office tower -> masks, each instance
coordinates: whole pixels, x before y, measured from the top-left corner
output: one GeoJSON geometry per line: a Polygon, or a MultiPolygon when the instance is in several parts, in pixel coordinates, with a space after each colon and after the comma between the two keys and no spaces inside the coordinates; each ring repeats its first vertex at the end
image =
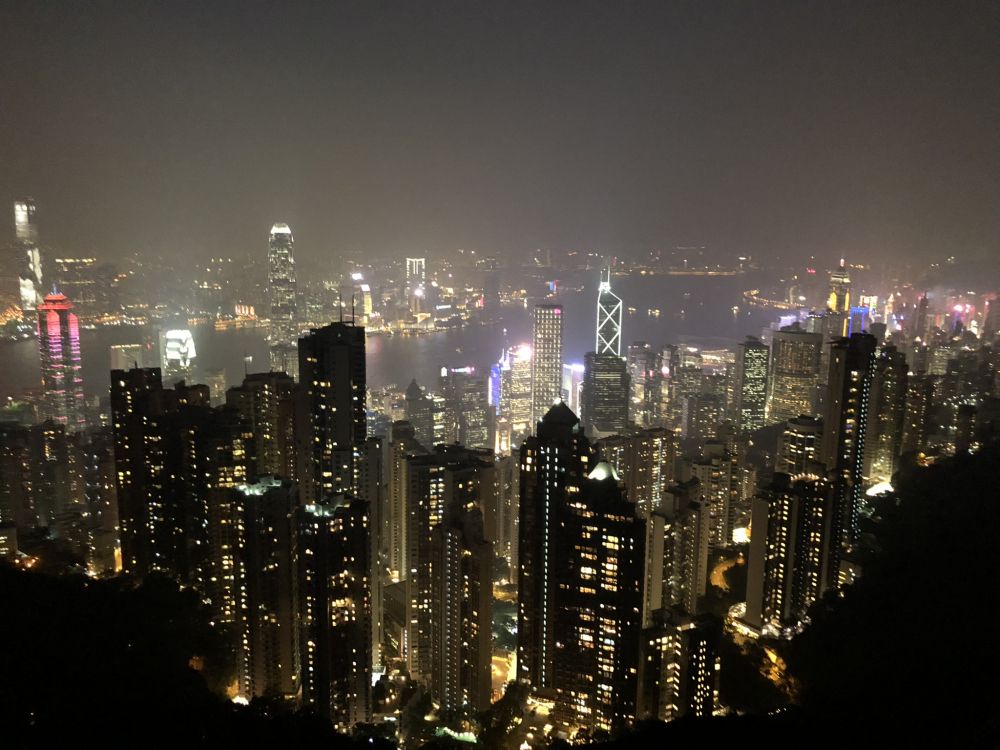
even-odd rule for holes
{"type": "Polygon", "coordinates": [[[593,439],[621,432],[628,424],[629,380],[625,361],[621,357],[614,354],[599,354],[589,351],[585,356],[585,368],[582,392],[582,418],[586,434],[593,439]]]}
{"type": "Polygon", "coordinates": [[[684,401],[682,433],[686,438],[699,441],[712,440],[719,436],[719,429],[725,418],[725,405],[722,397],[715,393],[698,393],[686,397],[684,401]]]}
{"type": "Polygon", "coordinates": [[[739,345],[736,355],[733,392],[734,399],[733,412],[737,434],[744,435],[762,428],[766,425],[765,413],[766,409],[769,359],[770,349],[756,337],[748,336],[746,340],[739,345]]]}
{"type": "MultiPolygon", "coordinates": [[[[174,389],[164,389],[159,368],[135,369],[111,372],[111,405],[114,434],[116,481],[124,572],[141,577],[154,570],[166,573],[212,597],[205,583],[210,579],[209,512],[216,491],[231,489],[245,482],[251,469],[252,436],[235,412],[210,409],[207,386],[178,384],[174,389]]],[[[214,599],[213,607],[230,606],[214,599]]],[[[232,580],[223,583],[231,588],[232,580]]]]}
{"type": "Polygon", "coordinates": [[[209,387],[210,403],[214,408],[225,404],[227,383],[226,378],[226,373],[224,368],[212,368],[204,371],[204,376],[205,384],[209,387]]]}
{"type": "Polygon", "coordinates": [[[299,484],[304,503],[317,502],[342,493],[356,492],[359,483],[360,463],[367,434],[366,397],[365,329],[352,323],[333,323],[311,331],[299,341],[299,367],[304,411],[297,427],[300,434],[299,445],[311,447],[299,451],[299,484]]]}
{"type": "Polygon", "coordinates": [[[818,452],[822,434],[822,422],[814,417],[803,416],[787,421],[783,433],[779,438],[774,471],[794,476],[805,472],[810,464],[819,460],[818,452]]]}
{"type": "Polygon", "coordinates": [[[228,390],[225,395],[226,405],[239,413],[253,434],[254,448],[254,475],[259,476],[270,476],[297,480],[296,424],[299,387],[291,377],[284,372],[250,373],[244,378],[243,383],[228,390]]]}
{"type": "Polygon", "coordinates": [[[556,508],[562,522],[551,540],[556,565],[553,571],[556,587],[553,603],[556,636],[553,660],[555,696],[554,720],[566,725],[616,733],[634,724],[642,608],[642,576],[645,553],[645,523],[635,515],[635,505],[627,500],[612,466],[601,461],[582,483],[580,494],[567,496],[556,508]]]}
{"type": "Polygon", "coordinates": [[[408,285],[415,287],[423,284],[426,279],[426,258],[406,258],[406,277],[408,285]]]}
{"type": "Polygon", "coordinates": [[[299,605],[297,569],[298,559],[296,516],[297,490],[290,481],[264,477],[256,483],[242,485],[235,490],[241,495],[242,511],[239,553],[240,588],[240,605],[238,655],[239,693],[246,698],[276,696],[292,699],[299,693],[301,669],[298,610],[299,605]]]}
{"type": "Polygon", "coordinates": [[[665,428],[655,427],[644,429],[630,428],[619,434],[602,439],[596,444],[602,459],[613,466],[628,490],[629,497],[636,505],[639,516],[645,518],[653,511],[661,508],[663,495],[673,478],[673,466],[675,451],[673,432],[665,428]]]}
{"type": "Polygon", "coordinates": [[[851,306],[851,281],[848,269],[846,268],[845,259],[841,258],[838,268],[830,272],[830,292],[827,303],[828,310],[836,313],[849,314],[851,306]]]}
{"type": "MultiPolygon", "coordinates": [[[[433,685],[436,667],[441,666],[435,651],[442,645],[435,638],[435,619],[444,615],[434,605],[434,589],[437,577],[447,572],[435,566],[435,529],[443,524],[450,530],[451,543],[476,547],[476,555],[480,553],[476,529],[470,527],[466,536],[464,513],[474,508],[481,512],[484,492],[492,492],[492,452],[467,449],[456,445],[437,445],[432,453],[404,458],[407,487],[407,517],[406,540],[408,604],[407,663],[411,676],[426,685],[433,685]]],[[[475,582],[478,592],[492,580],[492,572],[488,564],[485,571],[487,580],[475,582]]],[[[460,571],[452,567],[447,571],[459,577],[460,571]]],[[[452,592],[457,583],[452,581],[447,584],[452,592]]],[[[480,515],[478,535],[482,536],[480,515]]],[[[481,615],[482,607],[475,611],[481,615]]]]}
{"type": "MultiPolygon", "coordinates": [[[[294,239],[288,224],[277,223],[272,226],[269,237],[268,260],[268,298],[270,309],[271,330],[269,339],[272,346],[294,347],[298,336],[297,311],[297,275],[294,257],[294,239]]],[[[295,361],[280,350],[272,354],[271,369],[277,371],[284,371],[295,377],[297,373],[289,371],[288,366],[295,361]]]]}
{"type": "MultiPolygon", "coordinates": [[[[494,415],[497,420],[505,420],[510,430],[514,445],[519,445],[521,440],[531,434],[534,427],[532,423],[532,350],[530,345],[524,344],[504,350],[499,363],[492,368],[490,386],[490,402],[494,409],[494,415]]],[[[498,453],[509,453],[510,445],[504,450],[497,450],[498,453]]],[[[499,435],[493,441],[496,449],[499,435]]]]}
{"type": "Polygon", "coordinates": [[[299,588],[302,674],[301,679],[303,704],[331,721],[338,732],[350,731],[357,723],[371,720],[371,607],[369,573],[370,532],[367,505],[363,500],[341,495],[324,497],[323,502],[300,505],[298,511],[299,588]]]}
{"type": "Polygon", "coordinates": [[[136,367],[140,368],[156,366],[155,357],[151,344],[122,344],[109,346],[110,364],[110,370],[126,370],[136,367]]]}
{"type": "Polygon", "coordinates": [[[719,656],[719,643],[721,639],[721,622],[711,615],[689,616],[678,608],[658,610],[654,624],[643,630],[638,693],[638,719],[670,721],[688,716],[702,718],[711,717],[717,707],[720,663],[719,656]]]}
{"type": "Polygon", "coordinates": [[[772,338],[769,392],[767,406],[767,422],[771,424],[787,421],[802,415],[812,416],[816,413],[817,391],[823,338],[821,334],[804,331],[797,323],[775,332],[772,338]]]}
{"type": "Polygon", "coordinates": [[[869,418],[871,389],[875,371],[875,358],[876,342],[873,336],[862,333],[834,342],[831,346],[830,369],[823,434],[820,455],[833,479],[840,525],[838,531],[844,543],[850,545],[857,541],[859,516],[864,488],[864,463],[866,430],[869,418]]]}
{"type": "Polygon", "coordinates": [[[908,372],[905,356],[893,346],[884,346],[877,356],[870,400],[871,406],[867,428],[864,474],[870,484],[890,482],[896,470],[901,450],[908,380],[908,372]]]}
{"type": "Polygon", "coordinates": [[[493,546],[484,536],[482,511],[478,508],[456,505],[444,510],[442,521],[431,530],[431,615],[430,619],[431,695],[445,713],[468,708],[477,712],[490,708],[492,688],[492,584],[493,546]]]}
{"type": "Polygon", "coordinates": [[[405,396],[406,421],[412,426],[416,440],[422,445],[432,447],[440,441],[436,441],[434,416],[435,408],[433,398],[425,393],[414,378],[406,389],[405,396]]]}
{"type": "Polygon", "coordinates": [[[612,292],[610,282],[611,270],[609,265],[604,278],[603,274],[599,286],[599,292],[597,306],[597,315],[595,353],[599,355],[609,354],[617,357],[621,357],[622,300],[612,292]]]}
{"type": "Polygon", "coordinates": [[[492,529],[487,525],[487,538],[493,539],[495,555],[506,562],[509,569],[508,580],[516,580],[516,574],[518,557],[519,503],[519,478],[517,456],[497,456],[494,463],[495,499],[495,509],[492,521],[492,529]]]}
{"type": "Polygon", "coordinates": [[[677,429],[686,429],[688,409],[688,400],[701,394],[703,389],[704,375],[700,353],[683,350],[678,350],[677,355],[684,354],[682,359],[679,355],[670,366],[670,372],[668,384],[668,402],[667,416],[668,426],[677,429]]]}
{"type": "Polygon", "coordinates": [[[297,381],[299,380],[299,361],[297,347],[294,343],[279,343],[272,343],[269,348],[269,362],[270,370],[274,372],[285,373],[297,381]]]}
{"type": "Polygon", "coordinates": [[[162,374],[164,382],[169,385],[188,380],[192,377],[197,352],[192,334],[189,329],[168,329],[160,331],[159,338],[162,374]]]}
{"type": "Polygon", "coordinates": [[[42,301],[43,295],[43,283],[40,251],[38,243],[38,232],[37,221],[35,217],[36,209],[33,199],[26,198],[14,201],[15,243],[19,258],[17,264],[21,307],[25,317],[33,313],[42,301]]]}
{"type": "Polygon", "coordinates": [[[564,400],[574,413],[579,413],[581,406],[583,380],[585,369],[583,364],[577,363],[572,364],[563,364],[562,369],[562,383],[561,388],[564,400]]]}
{"type": "Polygon", "coordinates": [[[455,441],[467,447],[480,448],[489,447],[488,402],[488,386],[485,378],[476,374],[475,369],[471,367],[462,368],[442,368],[439,388],[445,404],[443,415],[446,423],[445,430],[449,436],[453,435],[455,441]]]}
{"type": "Polygon", "coordinates": [[[554,658],[557,636],[555,613],[558,589],[556,548],[558,544],[563,508],[579,493],[594,464],[595,454],[580,428],[579,420],[563,403],[550,407],[538,425],[537,433],[522,444],[520,451],[520,483],[517,677],[537,690],[550,691],[558,685],[554,670],[554,658]]]}
{"type": "Polygon", "coordinates": [[[658,426],[661,415],[661,391],[664,377],[660,354],[654,350],[646,342],[636,342],[628,346],[627,363],[630,385],[630,405],[629,420],[639,427],[651,427],[658,426]]]}
{"type": "Polygon", "coordinates": [[[115,300],[115,269],[105,264],[99,264],[95,258],[76,258],[65,257],[53,259],[49,275],[57,288],[68,297],[73,300],[77,315],[85,322],[92,323],[96,321],[102,316],[115,312],[117,307],[115,300]]]}
{"type": "Polygon", "coordinates": [[[724,441],[710,440],[705,443],[701,456],[691,463],[691,474],[700,481],[702,501],[708,505],[710,517],[710,543],[713,548],[724,548],[732,545],[732,535],[738,505],[742,499],[742,477],[737,456],[728,450],[724,441]]]}
{"type": "Polygon", "coordinates": [[[835,502],[836,489],[833,483],[816,474],[807,474],[794,478],[777,472],[770,486],[759,490],[752,503],[752,534],[749,554],[745,622],[756,630],[772,635],[790,636],[800,627],[809,607],[836,581],[839,540],[837,531],[840,525],[835,502]]]}
{"type": "Polygon", "coordinates": [[[53,290],[38,307],[38,340],[43,389],[43,411],[46,418],[64,426],[70,433],[81,430],[86,426],[81,368],[79,324],[71,302],[62,294],[53,290]]]}
{"type": "Polygon", "coordinates": [[[563,331],[562,306],[555,304],[545,304],[534,307],[532,358],[531,362],[532,406],[531,429],[535,429],[536,423],[548,413],[553,404],[561,400],[561,370],[563,358],[563,331]]]}
{"type": "Polygon", "coordinates": [[[398,582],[406,579],[409,571],[407,555],[408,497],[409,488],[405,461],[408,456],[427,454],[427,450],[417,441],[412,424],[406,421],[397,421],[392,424],[385,446],[385,480],[387,488],[387,513],[383,514],[385,548],[390,580],[398,582]]]}

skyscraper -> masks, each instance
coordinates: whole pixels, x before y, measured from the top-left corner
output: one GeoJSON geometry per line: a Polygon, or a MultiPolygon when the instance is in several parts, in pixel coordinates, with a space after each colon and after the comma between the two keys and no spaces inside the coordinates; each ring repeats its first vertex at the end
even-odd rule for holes
{"type": "Polygon", "coordinates": [[[622,432],[628,424],[629,380],[625,361],[621,357],[611,353],[602,354],[589,351],[585,356],[584,371],[584,379],[582,389],[582,418],[586,434],[593,439],[622,432]]]}
{"type": "Polygon", "coordinates": [[[905,356],[893,346],[882,347],[877,357],[870,401],[871,405],[865,444],[865,475],[871,484],[890,482],[896,470],[901,451],[908,380],[908,372],[905,356]]]}
{"type": "Polygon", "coordinates": [[[851,281],[849,272],[846,266],[845,259],[841,258],[838,268],[830,272],[830,292],[826,308],[835,313],[849,315],[851,306],[851,281]]]}
{"type": "Polygon", "coordinates": [[[818,454],[822,433],[822,422],[814,417],[803,416],[788,421],[779,440],[775,464],[775,471],[795,476],[804,472],[810,464],[819,460],[818,454]]]}
{"type": "Polygon", "coordinates": [[[775,332],[772,339],[769,393],[767,407],[767,421],[772,424],[794,419],[801,415],[813,416],[816,410],[822,342],[823,338],[820,333],[810,333],[793,324],[775,332]]]}
{"type": "Polygon", "coordinates": [[[655,427],[644,429],[630,428],[616,435],[601,439],[597,445],[601,457],[615,468],[628,490],[629,497],[636,505],[638,514],[645,519],[652,511],[662,508],[663,494],[673,479],[674,443],[674,434],[666,428],[655,427]]]}
{"type": "Polygon", "coordinates": [[[38,228],[35,216],[36,210],[34,199],[25,198],[14,201],[15,244],[19,257],[17,265],[21,308],[26,317],[35,311],[37,307],[42,301],[42,272],[40,251],[38,243],[38,228]]]}
{"type": "Polygon", "coordinates": [[[870,334],[861,333],[834,342],[831,346],[830,367],[823,434],[820,455],[834,483],[839,537],[846,544],[851,545],[857,540],[859,515],[864,489],[864,465],[866,430],[869,422],[870,394],[875,372],[875,354],[877,342],[870,334]]]}
{"type": "Polygon", "coordinates": [[[608,265],[606,279],[603,274],[600,282],[597,306],[597,318],[595,351],[597,355],[611,354],[617,357],[621,357],[622,300],[612,292],[610,283],[611,269],[608,265]]]}
{"type": "Polygon", "coordinates": [[[745,621],[754,629],[776,635],[790,635],[799,627],[808,609],[836,579],[839,541],[836,530],[839,526],[835,504],[835,488],[828,480],[814,473],[792,477],[777,472],[771,485],[759,491],[752,503],[752,535],[749,555],[745,621]]]}
{"type": "Polygon", "coordinates": [[[304,410],[297,426],[300,447],[298,476],[304,503],[316,502],[335,495],[357,491],[365,441],[367,437],[366,394],[365,329],[352,323],[332,323],[324,327],[312,330],[299,341],[299,369],[303,394],[301,401],[304,410]]]}
{"type": "Polygon", "coordinates": [[[700,482],[702,499],[708,504],[711,522],[710,543],[713,548],[724,548],[732,545],[732,533],[738,505],[742,499],[742,477],[737,457],[729,451],[725,443],[717,440],[709,440],[704,445],[702,456],[691,463],[691,472],[700,482]]]}
{"type": "Polygon", "coordinates": [[[533,430],[539,420],[551,409],[552,405],[561,400],[561,376],[563,353],[563,307],[557,304],[544,304],[534,307],[532,356],[531,363],[532,397],[532,415],[531,424],[533,430]]]}
{"type": "Polygon", "coordinates": [[[580,429],[579,419],[562,403],[550,407],[539,423],[537,433],[522,444],[520,452],[520,500],[517,669],[519,679],[527,682],[536,690],[549,691],[557,686],[554,665],[557,633],[555,616],[558,586],[556,548],[559,543],[561,513],[566,504],[579,493],[594,464],[594,452],[580,429]]]}
{"type": "Polygon", "coordinates": [[[71,302],[63,295],[53,290],[38,308],[38,340],[44,397],[44,416],[65,427],[69,431],[79,431],[85,427],[84,402],[81,367],[79,324],[71,302]]]}
{"type": "Polygon", "coordinates": [[[237,411],[250,427],[253,434],[255,448],[254,453],[255,475],[279,477],[293,480],[297,480],[296,425],[299,387],[289,375],[283,372],[247,374],[242,384],[226,391],[226,404],[237,411]]]}
{"type": "Polygon", "coordinates": [[[737,433],[743,435],[765,427],[769,357],[769,348],[755,337],[749,336],[739,345],[736,355],[733,412],[737,433]]]}
{"type": "MultiPolygon", "coordinates": [[[[282,351],[282,347],[294,347],[298,336],[297,315],[297,276],[294,255],[294,240],[290,227],[284,223],[277,223],[272,226],[269,239],[268,260],[268,289],[271,325],[270,342],[274,350],[271,357],[271,370],[287,371],[289,366],[297,363],[282,351]]],[[[294,378],[299,374],[294,372],[289,372],[294,378]]]]}

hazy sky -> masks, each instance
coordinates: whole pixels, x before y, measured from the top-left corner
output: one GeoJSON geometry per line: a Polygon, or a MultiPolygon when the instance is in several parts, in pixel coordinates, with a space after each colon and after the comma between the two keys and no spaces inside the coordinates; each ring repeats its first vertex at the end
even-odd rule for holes
{"type": "MultiPolygon", "coordinates": [[[[38,203],[44,241],[63,251],[117,255],[139,248],[189,255],[263,251],[272,221],[291,223],[302,255],[317,260],[344,249],[421,252],[464,247],[499,253],[570,247],[624,251],[693,243],[740,251],[864,255],[878,250],[892,255],[1000,247],[1000,2],[765,2],[761,0],[673,2],[397,2],[315,3],[0,1],[0,199],[30,193],[38,203]]],[[[9,209],[0,228],[9,237],[9,209]]]]}

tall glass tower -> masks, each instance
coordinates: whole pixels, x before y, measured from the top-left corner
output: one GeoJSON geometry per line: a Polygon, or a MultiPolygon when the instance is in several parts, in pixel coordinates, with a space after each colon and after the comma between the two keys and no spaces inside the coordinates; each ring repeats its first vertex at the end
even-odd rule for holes
{"type": "Polygon", "coordinates": [[[534,308],[532,356],[531,365],[532,395],[532,429],[536,426],[538,421],[547,414],[552,405],[561,400],[562,361],[563,357],[563,329],[562,306],[557,304],[541,304],[534,308]]]}
{"type": "Polygon", "coordinates": [[[42,275],[37,223],[35,217],[36,209],[33,199],[26,198],[14,201],[15,236],[18,253],[18,275],[21,307],[26,316],[35,311],[42,299],[42,275]]]}
{"type": "MultiPolygon", "coordinates": [[[[268,256],[268,285],[271,327],[270,341],[271,345],[270,358],[271,370],[288,372],[289,368],[296,369],[297,359],[293,353],[298,337],[296,314],[297,281],[294,254],[294,239],[289,226],[284,223],[276,223],[271,227],[268,256]]],[[[297,377],[297,372],[289,372],[293,377],[297,377]]]]}
{"type": "Polygon", "coordinates": [[[612,292],[610,283],[611,269],[608,265],[606,278],[602,275],[599,287],[597,310],[596,342],[595,349],[596,354],[611,354],[621,357],[622,300],[612,292]]]}
{"type": "Polygon", "coordinates": [[[84,398],[82,383],[79,326],[72,304],[64,295],[53,290],[38,308],[38,339],[42,379],[44,387],[44,403],[45,417],[65,426],[68,431],[79,431],[85,427],[84,398]]]}

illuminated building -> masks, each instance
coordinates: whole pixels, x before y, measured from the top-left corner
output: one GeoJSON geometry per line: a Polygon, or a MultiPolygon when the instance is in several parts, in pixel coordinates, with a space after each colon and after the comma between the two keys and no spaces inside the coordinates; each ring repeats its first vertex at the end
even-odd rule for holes
{"type": "Polygon", "coordinates": [[[439,389],[444,399],[445,407],[443,415],[447,424],[446,432],[462,445],[474,448],[485,448],[489,446],[489,435],[487,390],[488,386],[485,378],[476,374],[475,369],[471,367],[462,368],[442,368],[439,383],[439,389]]]}
{"type": "Polygon", "coordinates": [[[408,285],[418,286],[423,284],[426,279],[426,258],[407,258],[406,260],[406,277],[408,285]]]}
{"type": "Polygon", "coordinates": [[[135,367],[141,368],[157,366],[151,344],[121,344],[119,345],[111,345],[109,349],[111,370],[125,370],[135,367]]]}
{"type": "Polygon", "coordinates": [[[665,493],[663,511],[671,522],[673,536],[671,557],[667,560],[671,563],[670,575],[664,574],[664,580],[669,583],[668,598],[670,606],[680,606],[686,613],[693,614],[699,613],[699,601],[706,593],[709,573],[708,565],[712,525],[709,506],[700,500],[701,488],[697,476],[671,485],[665,493]]]}
{"type": "Polygon", "coordinates": [[[99,264],[95,258],[63,258],[53,259],[50,274],[54,283],[67,297],[73,300],[78,316],[85,322],[91,322],[102,315],[114,313],[117,306],[113,303],[115,272],[111,267],[105,264],[99,264]]]}
{"type": "Polygon", "coordinates": [[[901,452],[908,380],[908,370],[904,354],[891,345],[881,348],[875,362],[875,370],[871,388],[870,408],[865,445],[865,465],[864,474],[869,484],[891,482],[896,469],[901,452]]]}
{"type": "Polygon", "coordinates": [[[414,378],[407,388],[405,393],[406,415],[406,420],[412,426],[416,440],[422,445],[432,447],[440,441],[436,440],[435,429],[435,408],[433,397],[426,394],[414,378]]]}
{"type": "MultiPolygon", "coordinates": [[[[272,350],[276,347],[294,347],[298,336],[297,311],[297,275],[294,257],[294,239],[288,224],[277,223],[272,226],[269,237],[268,260],[268,298],[270,309],[269,313],[271,322],[270,341],[272,350]]],[[[297,363],[296,358],[279,349],[271,353],[271,370],[286,372],[294,377],[299,374],[293,370],[297,363]]]]}
{"type": "Polygon", "coordinates": [[[689,616],[678,608],[657,610],[654,623],[642,631],[642,648],[638,682],[638,718],[646,720],[670,721],[688,716],[702,718],[711,717],[718,706],[719,660],[719,642],[721,638],[721,624],[718,619],[710,615],[689,616]]]}
{"type": "Polygon", "coordinates": [[[33,199],[27,198],[14,201],[15,244],[19,257],[17,265],[21,308],[26,317],[35,311],[43,298],[42,287],[43,283],[40,251],[38,243],[38,228],[35,216],[36,208],[33,199]]]}
{"type": "Polygon", "coordinates": [[[662,415],[661,403],[664,374],[661,355],[644,342],[636,342],[628,346],[627,355],[627,362],[630,385],[629,420],[639,427],[651,427],[658,426],[662,415]]]}
{"type": "Polygon", "coordinates": [[[582,364],[566,364],[564,363],[562,367],[562,391],[564,400],[574,413],[579,413],[581,408],[583,378],[586,367],[582,364]]]}
{"type": "MultiPolygon", "coordinates": [[[[724,397],[716,393],[702,392],[688,396],[684,399],[682,428],[682,433],[686,438],[701,441],[715,439],[718,435],[718,430],[724,421],[725,413],[724,397]]],[[[704,382],[708,382],[707,377],[704,382]]]]}
{"type": "Polygon", "coordinates": [[[492,368],[489,395],[496,419],[505,419],[512,435],[512,442],[516,445],[533,430],[532,417],[532,350],[530,345],[524,344],[504,351],[499,363],[492,368]]]}
{"type": "Polygon", "coordinates": [[[253,433],[254,450],[253,455],[256,476],[271,476],[293,480],[297,479],[297,457],[295,440],[296,410],[299,387],[291,377],[284,372],[248,373],[241,385],[229,389],[225,396],[227,406],[237,411],[253,433]]]}
{"type": "Polygon", "coordinates": [[[817,392],[820,376],[821,351],[823,338],[821,334],[807,332],[795,323],[774,333],[771,346],[770,382],[767,409],[767,421],[772,424],[790,420],[802,415],[812,416],[816,413],[817,392]]]}
{"type": "Polygon", "coordinates": [[[645,555],[644,522],[636,516],[635,504],[629,502],[612,466],[601,461],[592,470],[576,492],[567,493],[556,513],[561,521],[551,541],[556,564],[553,573],[556,588],[553,597],[555,631],[553,665],[555,696],[554,720],[567,726],[618,733],[632,725],[636,718],[636,698],[642,606],[642,574],[645,555]]]}
{"type": "Polygon", "coordinates": [[[161,359],[162,374],[164,381],[168,384],[173,384],[179,381],[187,381],[191,379],[197,353],[192,333],[189,329],[169,329],[161,331],[159,336],[161,359]]]}
{"type": "Polygon", "coordinates": [[[603,354],[589,352],[585,355],[584,376],[581,396],[582,418],[586,434],[593,439],[621,432],[628,424],[629,380],[625,361],[621,357],[614,354],[603,354]]]}
{"type": "Polygon", "coordinates": [[[305,418],[296,426],[301,437],[299,445],[311,445],[311,450],[300,451],[298,479],[304,503],[314,503],[342,493],[355,492],[359,483],[360,465],[367,436],[366,393],[365,329],[352,323],[333,323],[318,329],[313,329],[299,340],[299,369],[305,418]]]}
{"type": "Polygon", "coordinates": [[[518,554],[519,478],[517,457],[508,455],[496,457],[494,463],[494,477],[495,487],[492,514],[487,514],[486,520],[487,538],[493,539],[495,554],[506,561],[510,570],[509,579],[516,580],[518,554]]]}
{"type": "Polygon", "coordinates": [[[431,616],[430,620],[431,654],[431,695],[445,713],[466,707],[474,711],[485,711],[490,707],[492,690],[492,585],[493,545],[484,538],[483,513],[477,506],[446,506],[441,523],[431,530],[431,616]]]}
{"type": "Polygon", "coordinates": [[[803,473],[810,464],[819,460],[818,452],[822,434],[822,422],[814,417],[803,416],[787,421],[785,428],[779,440],[774,471],[791,475],[797,475],[803,473]]]}
{"type": "Polygon", "coordinates": [[[699,480],[703,502],[707,503],[710,517],[710,543],[713,548],[724,548],[732,545],[732,533],[736,516],[737,507],[742,498],[742,477],[737,457],[728,450],[725,443],[717,440],[710,440],[705,443],[701,457],[691,463],[691,474],[699,480]]]}
{"type": "MultiPolygon", "coordinates": [[[[477,641],[469,644],[466,655],[451,655],[451,674],[443,675],[440,670],[446,644],[435,636],[442,630],[456,627],[455,622],[443,623],[442,618],[458,617],[458,593],[466,584],[475,596],[488,589],[492,597],[492,571],[489,563],[480,568],[482,554],[482,507],[485,494],[493,491],[493,456],[491,451],[477,451],[454,445],[437,445],[433,453],[409,456],[404,460],[407,489],[407,518],[406,539],[408,608],[407,615],[407,666],[411,676],[434,690],[445,691],[451,701],[464,692],[480,694],[479,677],[484,666],[469,661],[479,659],[481,654],[479,638],[491,638],[491,630],[470,622],[461,628],[476,635],[477,641]],[[477,558],[466,568],[450,565],[443,569],[439,566],[452,560],[463,549],[477,558]],[[480,513],[478,520],[465,517],[473,508],[480,513]],[[467,678],[464,685],[454,669],[463,671],[467,678]],[[455,666],[454,658],[466,662],[466,666],[455,666]],[[473,685],[467,681],[474,676],[473,685]],[[436,590],[440,599],[435,602],[436,590]]],[[[465,616],[474,619],[486,613],[491,618],[491,605],[476,600],[474,608],[465,612],[465,616]]]]}
{"type": "Polygon", "coordinates": [[[736,356],[733,391],[734,400],[733,411],[737,433],[743,435],[750,433],[762,428],[766,425],[766,409],[769,359],[770,351],[768,347],[755,337],[748,336],[746,340],[739,345],[736,356]]]}
{"type": "Polygon", "coordinates": [[[70,433],[81,430],[86,426],[81,368],[79,323],[72,304],[63,294],[53,291],[38,307],[38,340],[43,389],[43,411],[46,418],[64,426],[70,433]]]}
{"type": "Polygon", "coordinates": [[[557,629],[555,617],[559,584],[556,548],[561,542],[561,515],[569,500],[578,496],[594,463],[595,453],[580,429],[579,420],[565,404],[552,405],[539,423],[537,433],[525,441],[520,448],[518,627],[517,677],[536,690],[550,693],[558,684],[554,669],[557,629]]]}
{"type": "Polygon", "coordinates": [[[661,507],[663,494],[672,479],[675,450],[673,433],[665,428],[654,427],[645,429],[630,428],[619,434],[602,439],[596,444],[602,458],[615,468],[628,490],[629,497],[636,505],[638,514],[645,518],[653,511],[661,507]]]}
{"type": "Polygon", "coordinates": [[[259,482],[238,486],[242,511],[238,557],[240,580],[240,616],[238,620],[238,675],[239,693],[246,698],[270,696],[297,698],[300,687],[301,661],[300,657],[298,580],[297,576],[298,550],[296,515],[297,490],[291,482],[264,477],[259,482]]]}
{"type": "Polygon", "coordinates": [[[212,368],[204,371],[204,378],[205,384],[209,386],[210,402],[213,407],[220,406],[225,403],[227,383],[226,378],[226,372],[224,368],[212,368]]]}
{"type": "Polygon", "coordinates": [[[561,371],[563,359],[563,309],[561,305],[553,304],[535,305],[533,317],[533,339],[531,364],[532,406],[531,424],[533,429],[538,421],[546,414],[553,405],[561,400],[561,371]]]}
{"type": "Polygon", "coordinates": [[[599,292],[597,306],[597,318],[595,351],[598,356],[608,354],[621,357],[622,300],[611,291],[610,277],[611,273],[610,265],[607,269],[607,278],[602,277],[599,286],[599,292]]]}
{"type": "Polygon", "coordinates": [[[22,425],[0,421],[0,524],[12,524],[22,532],[45,527],[58,535],[57,518],[81,504],[84,499],[71,442],[67,438],[66,427],[48,420],[37,425],[22,425]]]}
{"type": "Polygon", "coordinates": [[[208,538],[213,496],[247,482],[252,437],[236,412],[210,409],[207,385],[178,385],[173,389],[163,389],[160,371],[154,367],[111,372],[111,404],[114,435],[116,480],[124,571],[140,578],[153,571],[163,572],[197,589],[212,601],[214,612],[232,611],[233,570],[213,577],[212,566],[222,565],[220,550],[211,546],[208,538]]]}
{"type": "Polygon", "coordinates": [[[385,469],[387,492],[387,510],[382,519],[385,526],[383,537],[390,579],[396,581],[406,580],[409,570],[407,557],[408,493],[409,487],[407,479],[405,461],[408,456],[426,454],[426,450],[416,439],[412,424],[406,421],[397,421],[392,424],[385,446],[385,469]]]}
{"type": "Polygon", "coordinates": [[[831,346],[830,369],[820,456],[829,471],[835,487],[837,504],[838,531],[845,544],[853,544],[858,538],[858,521],[864,489],[864,465],[866,430],[868,425],[872,382],[874,378],[876,341],[872,335],[862,333],[834,342],[831,346]]]}
{"type": "Polygon", "coordinates": [[[369,540],[370,529],[366,503],[360,499],[340,495],[326,496],[322,502],[300,505],[297,511],[298,520],[299,592],[301,633],[302,697],[304,705],[330,720],[338,731],[346,732],[371,719],[371,669],[372,663],[369,540]]]}
{"type": "Polygon", "coordinates": [[[745,622],[755,630],[773,635],[791,635],[801,624],[810,606],[836,581],[839,541],[837,531],[839,527],[833,483],[816,474],[804,474],[793,477],[777,472],[771,485],[759,491],[752,502],[752,530],[749,554],[745,622]]]}
{"type": "Polygon", "coordinates": [[[838,268],[830,272],[830,292],[827,303],[827,308],[832,312],[844,314],[850,313],[851,303],[851,279],[843,257],[838,268]]]}

